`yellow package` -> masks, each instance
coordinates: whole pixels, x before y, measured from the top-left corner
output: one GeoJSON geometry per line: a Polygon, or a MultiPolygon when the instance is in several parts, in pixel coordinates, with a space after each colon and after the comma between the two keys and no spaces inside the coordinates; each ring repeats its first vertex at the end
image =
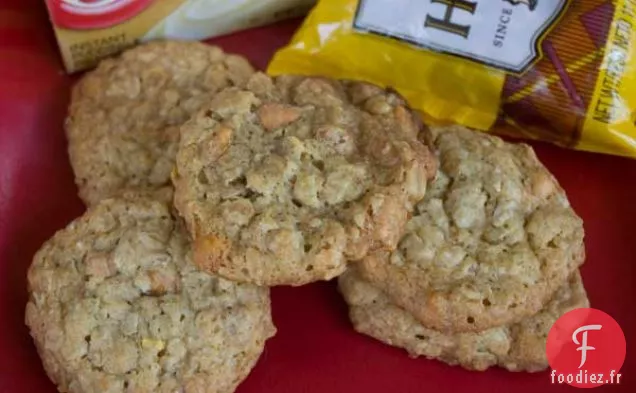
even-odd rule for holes
{"type": "Polygon", "coordinates": [[[456,123],[482,130],[552,142],[563,146],[636,158],[636,0],[347,0],[320,0],[288,46],[277,52],[267,71],[272,75],[285,74],[324,75],[336,78],[363,80],[396,89],[431,122],[456,123]]]}

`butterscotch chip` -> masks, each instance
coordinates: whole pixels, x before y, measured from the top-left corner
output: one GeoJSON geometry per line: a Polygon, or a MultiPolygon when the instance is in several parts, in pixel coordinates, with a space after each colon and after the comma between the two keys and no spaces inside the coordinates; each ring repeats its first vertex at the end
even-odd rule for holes
{"type": "Polygon", "coordinates": [[[266,131],[274,130],[287,125],[297,120],[301,115],[301,110],[295,107],[272,103],[274,104],[265,104],[260,107],[257,114],[263,127],[266,131]]]}
{"type": "Polygon", "coordinates": [[[97,204],[44,244],[36,255],[28,273],[29,299],[26,309],[26,321],[48,375],[63,393],[142,393],[207,392],[230,393],[246,377],[260,356],[266,340],[276,332],[270,316],[269,289],[229,281],[197,270],[191,260],[191,251],[185,227],[171,216],[170,204],[157,200],[145,199],[132,194],[116,199],[107,199],[97,204]]]}
{"type": "Polygon", "coordinates": [[[230,86],[244,86],[254,69],[241,57],[224,53],[220,48],[196,42],[161,41],[144,44],[125,52],[119,57],[102,61],[98,67],[82,78],[74,88],[66,126],[70,158],[81,198],[88,204],[93,204],[106,197],[112,197],[121,189],[130,188],[153,189],[170,186],[170,175],[176,154],[179,126],[220,90],[230,86]]]}
{"type": "Polygon", "coordinates": [[[534,315],[514,324],[497,327],[478,332],[456,333],[445,333],[425,327],[408,312],[392,303],[384,293],[361,278],[358,272],[353,269],[339,277],[339,288],[349,306],[349,315],[355,329],[359,332],[370,336],[389,345],[404,348],[413,357],[423,357],[440,360],[451,365],[459,365],[467,369],[482,371],[495,365],[513,371],[537,372],[546,369],[548,365],[545,349],[548,332],[556,320],[562,315],[574,309],[589,307],[589,302],[578,271],[573,274],[567,283],[558,290],[544,308],[534,315]]]}
{"type": "Polygon", "coordinates": [[[435,162],[427,147],[417,140],[422,128],[400,97],[368,84],[313,78],[285,76],[273,80],[263,74],[255,74],[246,89],[229,88],[216,95],[210,103],[181,128],[181,138],[173,180],[175,187],[175,205],[184,218],[195,241],[195,259],[201,268],[234,280],[266,285],[300,285],[313,281],[333,278],[344,271],[347,260],[358,260],[371,250],[394,250],[413,205],[424,196],[427,181],[435,172],[435,162]]]}
{"type": "Polygon", "coordinates": [[[585,260],[583,222],[571,208],[564,191],[527,145],[506,143],[499,138],[458,127],[433,129],[434,145],[437,151],[440,167],[436,178],[430,185],[425,197],[417,206],[396,251],[381,251],[368,255],[359,265],[363,277],[385,292],[393,302],[413,314],[424,326],[442,331],[477,331],[517,322],[539,311],[585,260]]]}

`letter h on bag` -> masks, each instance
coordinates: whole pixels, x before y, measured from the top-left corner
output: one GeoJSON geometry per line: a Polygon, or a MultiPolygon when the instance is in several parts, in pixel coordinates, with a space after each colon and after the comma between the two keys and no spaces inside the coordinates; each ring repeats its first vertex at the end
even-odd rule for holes
{"type": "Polygon", "coordinates": [[[456,8],[474,14],[478,3],[465,0],[430,0],[431,3],[441,4],[446,5],[446,9],[444,17],[441,19],[427,15],[425,23],[425,28],[433,28],[441,30],[467,38],[470,31],[470,25],[462,25],[452,22],[453,13],[456,8]]]}

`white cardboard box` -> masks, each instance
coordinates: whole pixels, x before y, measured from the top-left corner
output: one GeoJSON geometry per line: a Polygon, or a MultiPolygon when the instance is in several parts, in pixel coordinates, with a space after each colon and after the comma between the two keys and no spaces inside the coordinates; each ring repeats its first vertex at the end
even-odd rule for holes
{"type": "Polygon", "coordinates": [[[166,38],[200,40],[274,22],[280,20],[305,15],[316,0],[47,0],[47,4],[65,66],[69,73],[92,67],[102,58],[115,54],[128,47],[144,41],[166,38]]]}

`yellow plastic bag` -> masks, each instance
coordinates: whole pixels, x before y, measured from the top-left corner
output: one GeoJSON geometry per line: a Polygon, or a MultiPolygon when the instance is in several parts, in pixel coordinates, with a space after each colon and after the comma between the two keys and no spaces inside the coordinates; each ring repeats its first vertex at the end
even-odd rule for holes
{"type": "Polygon", "coordinates": [[[482,130],[552,142],[563,146],[636,158],[636,0],[576,0],[320,0],[288,46],[277,53],[267,69],[270,74],[324,75],[336,78],[363,80],[396,89],[431,122],[460,124],[482,130]]]}

